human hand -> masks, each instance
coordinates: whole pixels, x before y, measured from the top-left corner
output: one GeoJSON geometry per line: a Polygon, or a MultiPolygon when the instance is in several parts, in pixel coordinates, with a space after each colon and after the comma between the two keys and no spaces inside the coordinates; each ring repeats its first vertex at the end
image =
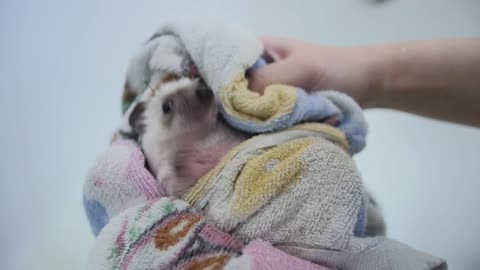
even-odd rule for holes
{"type": "Polygon", "coordinates": [[[249,85],[250,89],[262,93],[264,88],[271,84],[285,84],[302,88],[309,91],[332,89],[342,91],[353,97],[361,106],[369,106],[371,93],[373,88],[373,82],[369,66],[367,62],[368,57],[362,48],[341,48],[324,46],[288,38],[266,36],[261,38],[265,48],[265,59],[271,64],[253,71],[249,75],[249,85]]]}

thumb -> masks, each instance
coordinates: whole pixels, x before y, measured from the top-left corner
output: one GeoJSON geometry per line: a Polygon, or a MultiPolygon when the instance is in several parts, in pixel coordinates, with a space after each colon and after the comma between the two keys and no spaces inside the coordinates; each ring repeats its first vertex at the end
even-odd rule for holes
{"type": "Polygon", "coordinates": [[[296,71],[289,58],[287,58],[276,62],[275,62],[264,67],[254,70],[250,72],[248,77],[249,81],[249,89],[250,89],[256,92],[263,93],[264,89],[269,85],[274,84],[284,84],[289,85],[296,86],[300,85],[299,80],[301,79],[297,71],[296,71]]]}

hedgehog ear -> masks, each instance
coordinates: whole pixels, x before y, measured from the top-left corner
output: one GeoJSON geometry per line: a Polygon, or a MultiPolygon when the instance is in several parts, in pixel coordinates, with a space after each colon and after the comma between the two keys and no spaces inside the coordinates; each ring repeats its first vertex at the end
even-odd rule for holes
{"type": "Polygon", "coordinates": [[[138,141],[140,137],[145,131],[146,126],[145,123],[144,113],[146,109],[146,103],[150,95],[150,92],[145,92],[138,100],[134,100],[131,104],[130,103],[124,112],[122,123],[118,131],[119,135],[125,138],[131,139],[135,141],[138,141]]]}
{"type": "Polygon", "coordinates": [[[128,122],[132,129],[134,133],[138,134],[139,135],[144,133],[145,131],[144,115],[146,104],[145,102],[139,102],[137,103],[136,103],[128,118],[128,122]]]}
{"type": "Polygon", "coordinates": [[[159,32],[155,33],[148,39],[147,40],[144,44],[146,44],[151,41],[155,39],[164,35],[166,34],[161,33],[157,33],[159,32]]]}
{"type": "Polygon", "coordinates": [[[131,87],[128,80],[129,79],[125,80],[122,98],[122,112],[123,114],[127,111],[130,106],[134,101],[137,95],[137,94],[131,87]]]}
{"type": "Polygon", "coordinates": [[[149,62],[155,50],[157,49],[158,45],[157,43],[147,43],[130,59],[128,64],[124,86],[122,99],[123,111],[125,113],[136,98],[139,95],[145,90],[148,85],[151,79],[152,73],[149,66],[149,62]]]}

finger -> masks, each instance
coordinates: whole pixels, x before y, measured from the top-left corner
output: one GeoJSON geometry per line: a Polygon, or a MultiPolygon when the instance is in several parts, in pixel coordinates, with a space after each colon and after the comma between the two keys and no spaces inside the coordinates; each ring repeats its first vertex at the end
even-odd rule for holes
{"type": "Polygon", "coordinates": [[[256,70],[252,71],[249,75],[249,88],[257,92],[262,93],[265,87],[272,84],[282,84],[294,86],[302,86],[302,80],[304,80],[304,74],[297,69],[292,65],[292,61],[288,58],[287,59],[279,61],[256,70]]]}
{"type": "Polygon", "coordinates": [[[295,46],[296,41],[292,39],[283,37],[269,36],[261,36],[260,39],[264,46],[266,52],[271,53],[272,57],[277,56],[278,59],[283,59],[289,56],[293,50],[295,46]]]}

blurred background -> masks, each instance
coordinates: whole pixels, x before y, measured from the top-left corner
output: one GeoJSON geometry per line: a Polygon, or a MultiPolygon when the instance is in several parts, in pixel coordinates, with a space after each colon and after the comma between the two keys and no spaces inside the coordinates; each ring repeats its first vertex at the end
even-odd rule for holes
{"type": "MultiPolygon", "coordinates": [[[[289,36],[330,45],[358,45],[403,40],[471,36],[480,36],[480,0],[393,0],[389,1],[359,0],[326,1],[318,0],[276,1],[243,0],[233,1],[115,1],[111,0],[55,1],[1,0],[0,5],[0,150],[1,181],[0,194],[0,269],[12,270],[27,269],[83,269],[93,240],[83,209],[81,196],[84,177],[97,156],[108,146],[110,138],[120,120],[120,98],[128,59],[148,36],[167,18],[178,16],[213,16],[243,24],[255,32],[289,36]]],[[[447,259],[451,269],[480,269],[480,169],[480,129],[445,123],[387,110],[370,110],[366,114],[370,127],[367,148],[355,158],[364,180],[377,198],[385,213],[389,235],[416,248],[447,259]]]]}

